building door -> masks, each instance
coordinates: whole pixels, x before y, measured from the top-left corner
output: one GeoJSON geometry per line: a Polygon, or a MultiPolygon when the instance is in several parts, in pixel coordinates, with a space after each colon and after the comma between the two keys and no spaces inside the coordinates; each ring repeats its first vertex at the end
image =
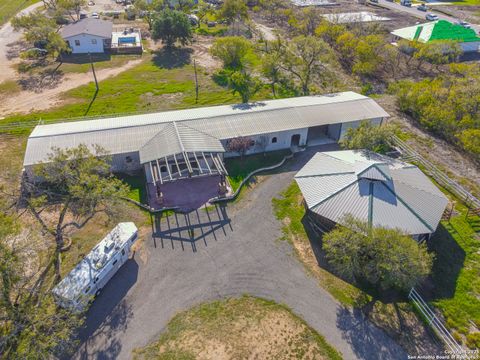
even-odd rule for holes
{"type": "Polygon", "coordinates": [[[299,146],[300,140],[300,136],[301,138],[300,134],[294,134],[293,136],[292,134],[291,141],[291,146],[299,146]]]}

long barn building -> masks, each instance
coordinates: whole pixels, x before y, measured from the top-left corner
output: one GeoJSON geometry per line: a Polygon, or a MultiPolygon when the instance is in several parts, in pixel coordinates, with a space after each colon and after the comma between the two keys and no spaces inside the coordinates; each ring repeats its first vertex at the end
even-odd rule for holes
{"type": "Polygon", "coordinates": [[[89,146],[100,145],[112,155],[112,172],[130,172],[144,169],[147,183],[154,184],[201,175],[224,174],[223,158],[236,155],[227,151],[227,144],[230,139],[238,137],[249,137],[253,143],[248,153],[279,150],[293,147],[318,145],[324,143],[339,141],[349,128],[358,126],[361,121],[366,120],[379,125],[388,114],[373,100],[365,96],[352,92],[345,92],[333,94],[263,101],[251,104],[227,105],[180,110],[129,116],[124,116],[36,126],[28,140],[24,163],[25,170],[29,175],[33,165],[47,161],[52,148],[69,148],[84,144],[89,146]]]}

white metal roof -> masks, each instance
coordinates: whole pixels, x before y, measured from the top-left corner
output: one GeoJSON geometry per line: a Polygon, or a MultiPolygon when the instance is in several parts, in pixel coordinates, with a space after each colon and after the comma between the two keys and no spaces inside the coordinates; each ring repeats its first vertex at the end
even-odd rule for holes
{"type": "Polygon", "coordinates": [[[54,294],[62,298],[70,300],[76,300],[79,296],[84,295],[85,290],[88,286],[92,286],[94,279],[102,276],[102,272],[106,269],[105,267],[113,256],[138,232],[137,228],[133,222],[124,222],[117,225],[103,240],[99,242],[85,258],[81,260],[73,270],[52,290],[54,294]]]}
{"type": "Polygon", "coordinates": [[[325,14],[322,16],[330,22],[339,24],[348,23],[370,22],[377,21],[387,21],[392,19],[385,17],[379,16],[372,12],[366,11],[362,11],[358,12],[354,12],[336,13],[325,14]]]}
{"type": "Polygon", "coordinates": [[[408,234],[421,234],[434,232],[440,220],[448,201],[441,191],[415,166],[390,158],[367,151],[346,151],[318,153],[296,174],[295,178],[310,210],[340,224],[348,213],[373,225],[391,228],[398,228],[408,234]]]}
{"type": "Polygon", "coordinates": [[[191,128],[181,123],[174,122],[167,124],[164,128],[140,149],[140,162],[144,163],[165,157],[169,155],[187,152],[223,152],[225,151],[221,142],[216,138],[210,135],[191,128]]]}
{"type": "Polygon", "coordinates": [[[221,140],[235,137],[305,128],[305,127],[386,117],[389,115],[372,99],[353,92],[343,92],[334,94],[262,101],[253,104],[227,105],[155,113],[43,125],[36,126],[28,140],[24,162],[26,166],[45,161],[53,146],[60,147],[73,147],[81,143],[89,145],[97,144],[103,147],[112,154],[126,153],[138,151],[169,123],[181,124],[189,128],[221,140]]]}

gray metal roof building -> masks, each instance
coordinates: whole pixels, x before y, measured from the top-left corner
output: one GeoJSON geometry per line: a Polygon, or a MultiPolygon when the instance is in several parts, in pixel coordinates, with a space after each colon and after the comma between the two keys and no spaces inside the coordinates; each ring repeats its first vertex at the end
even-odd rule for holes
{"type": "Polygon", "coordinates": [[[430,234],[435,231],[448,202],[444,194],[416,166],[374,153],[363,150],[361,151],[339,151],[318,153],[296,174],[295,179],[301,189],[308,208],[312,212],[335,223],[341,223],[347,214],[351,215],[374,226],[378,226],[401,229],[404,233],[412,235],[430,234]]]}
{"type": "Polygon", "coordinates": [[[197,151],[216,152],[224,151],[219,141],[240,136],[250,136],[330,124],[339,124],[368,119],[379,119],[389,116],[375,101],[365,96],[352,92],[345,92],[333,94],[264,101],[252,104],[228,105],[180,110],[138,115],[117,117],[37,126],[29,137],[23,166],[27,166],[46,161],[53,147],[64,148],[75,147],[82,143],[88,145],[99,144],[112,155],[139,152],[142,163],[176,152],[193,152],[197,151]]]}
{"type": "Polygon", "coordinates": [[[66,25],[61,29],[60,33],[63,38],[67,38],[78,35],[83,34],[93,35],[98,36],[104,38],[111,38],[112,34],[113,24],[111,21],[107,21],[99,19],[91,18],[86,18],[78,21],[74,23],[66,25]]]}

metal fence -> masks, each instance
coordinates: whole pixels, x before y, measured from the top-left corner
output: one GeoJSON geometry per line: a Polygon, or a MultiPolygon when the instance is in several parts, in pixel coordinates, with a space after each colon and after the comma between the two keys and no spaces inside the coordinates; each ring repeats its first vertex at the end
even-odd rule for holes
{"type": "Polygon", "coordinates": [[[480,208],[480,200],[454,180],[449,177],[417,152],[410,146],[396,136],[394,135],[391,139],[392,145],[402,154],[402,158],[408,161],[413,161],[419,164],[428,175],[429,175],[443,187],[458,197],[458,199],[462,201],[470,208],[480,208]]]}
{"type": "Polygon", "coordinates": [[[443,324],[438,318],[433,311],[423,299],[420,295],[415,288],[412,288],[409,293],[408,297],[424,317],[428,323],[437,335],[446,345],[450,351],[454,354],[461,354],[465,352],[464,350],[453,337],[443,324]]]}

